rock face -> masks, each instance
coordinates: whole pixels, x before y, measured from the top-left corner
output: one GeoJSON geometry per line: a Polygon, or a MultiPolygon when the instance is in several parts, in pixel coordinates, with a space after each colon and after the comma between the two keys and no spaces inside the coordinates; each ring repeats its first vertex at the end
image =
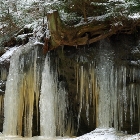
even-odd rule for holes
{"type": "MultiPolygon", "coordinates": [[[[50,52],[51,62],[51,66],[58,71],[58,79],[63,83],[66,88],[68,92],[68,97],[67,97],[69,104],[67,108],[67,121],[68,129],[67,131],[73,135],[81,135],[91,131],[98,127],[99,109],[98,111],[99,99],[99,95],[100,87],[98,84],[98,80],[96,71],[100,53],[99,52],[101,42],[97,42],[90,45],[75,47],[63,46],[65,47],[60,47],[50,52]],[[56,64],[54,67],[54,63],[56,64]]],[[[137,74],[139,71],[140,49],[140,42],[139,44],[140,37],[139,33],[136,36],[132,35],[124,35],[112,36],[111,38],[103,40],[103,43],[107,43],[111,46],[111,50],[113,50],[114,56],[113,62],[114,66],[118,69],[123,65],[128,70],[126,70],[128,74],[125,75],[126,83],[125,87],[129,90],[129,87],[139,88],[139,76],[134,75],[134,78],[130,76],[132,69],[135,69],[137,74]]],[[[139,124],[138,124],[140,116],[139,111],[139,101],[136,94],[133,99],[133,108],[131,111],[131,95],[128,91],[126,119],[123,115],[123,125],[120,127],[118,127],[119,130],[126,131],[129,133],[138,133],[139,124]],[[133,114],[131,113],[133,110],[133,114]]],[[[2,95],[4,94],[6,77],[8,73],[9,63],[5,63],[0,65],[1,73],[1,82],[0,89],[2,90],[0,93],[2,95]],[[4,70],[3,69],[7,71],[2,71],[4,70]]],[[[36,132],[37,125],[33,124],[33,135],[39,135],[39,132],[36,132]]],[[[0,125],[0,129],[2,132],[3,118],[3,111],[0,115],[1,118],[0,125]]],[[[36,120],[36,116],[34,114],[34,120],[36,120]]],[[[114,127],[113,121],[111,126],[114,127]]]]}

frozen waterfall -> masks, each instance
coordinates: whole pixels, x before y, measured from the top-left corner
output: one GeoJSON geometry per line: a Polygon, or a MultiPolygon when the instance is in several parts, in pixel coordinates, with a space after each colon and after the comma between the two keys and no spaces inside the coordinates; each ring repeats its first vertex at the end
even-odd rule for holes
{"type": "MultiPolygon", "coordinates": [[[[102,137],[102,139],[116,140],[127,139],[126,135],[121,133],[121,136],[116,133],[122,131],[126,122],[130,122],[130,132],[132,129],[134,124],[133,122],[137,119],[140,127],[139,119],[140,117],[140,95],[139,97],[140,87],[137,80],[140,78],[140,72],[139,67],[130,66],[125,62],[121,63],[117,63],[115,59],[117,52],[109,42],[105,40],[101,40],[98,44],[98,48],[89,48],[89,52],[83,48],[78,50],[71,55],[70,51],[65,52],[60,49],[61,53],[59,52],[59,58],[53,56],[51,51],[46,56],[42,56],[42,46],[40,46],[29,43],[19,48],[11,58],[10,63],[9,75],[6,78],[7,72],[1,68],[1,80],[7,80],[6,85],[5,97],[0,96],[0,115],[3,115],[3,103],[4,105],[4,117],[3,134],[0,134],[0,139],[4,140],[8,137],[11,139],[26,139],[30,140],[49,139],[57,139],[57,136],[63,136],[64,140],[66,135],[71,136],[76,135],[83,124],[91,127],[94,125],[95,130],[90,133],[84,135],[73,139],[76,140],[84,140],[88,139],[95,140],[102,137]]],[[[134,136],[136,139],[138,136],[134,136]]]]}

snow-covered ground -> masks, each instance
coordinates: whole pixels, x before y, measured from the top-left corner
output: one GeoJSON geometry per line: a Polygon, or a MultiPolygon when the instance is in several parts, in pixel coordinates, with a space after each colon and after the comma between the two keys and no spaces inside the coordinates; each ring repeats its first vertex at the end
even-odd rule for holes
{"type": "Polygon", "coordinates": [[[72,138],[68,137],[64,136],[66,137],[63,137],[49,138],[42,136],[37,136],[30,138],[24,138],[16,136],[3,136],[1,133],[0,138],[0,140],[140,140],[140,134],[132,135],[126,135],[123,133],[116,133],[115,129],[111,128],[108,129],[98,128],[96,129],[95,130],[91,132],[86,134],[79,137],[72,138]]]}

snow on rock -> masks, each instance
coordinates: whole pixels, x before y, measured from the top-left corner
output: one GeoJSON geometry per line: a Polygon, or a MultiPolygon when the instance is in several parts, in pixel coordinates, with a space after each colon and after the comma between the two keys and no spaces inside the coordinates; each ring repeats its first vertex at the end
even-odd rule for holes
{"type": "MultiPolygon", "coordinates": [[[[108,16],[109,18],[110,14],[109,12],[108,14],[105,14],[100,16],[88,17],[87,19],[89,24],[90,23],[94,21],[104,21],[108,16]]],[[[84,21],[84,18],[82,18],[80,22],[73,27],[76,27],[87,24],[88,23],[84,21]]]]}
{"type": "Polygon", "coordinates": [[[17,46],[11,48],[7,51],[5,51],[7,52],[3,54],[0,58],[0,63],[4,62],[5,61],[10,61],[10,59],[13,54],[19,47],[15,47],[17,46]]]}
{"type": "Polygon", "coordinates": [[[33,44],[36,45],[43,45],[45,44],[37,41],[33,44]]]}
{"type": "Polygon", "coordinates": [[[133,54],[139,53],[140,55],[140,48],[138,47],[133,50],[132,51],[133,54]]]}
{"type": "Polygon", "coordinates": [[[22,34],[17,36],[16,38],[20,38],[23,39],[27,37],[28,36],[32,36],[33,34],[34,33],[29,33],[27,34],[22,34]]]}
{"type": "Polygon", "coordinates": [[[33,24],[28,24],[23,27],[25,28],[32,28],[33,24]]]}
{"type": "Polygon", "coordinates": [[[127,1],[123,0],[109,0],[109,2],[120,2],[125,3],[127,1]]]}
{"type": "Polygon", "coordinates": [[[40,38],[44,36],[45,33],[47,35],[45,36],[50,36],[50,34],[48,28],[48,23],[46,17],[44,20],[45,25],[42,24],[42,19],[39,19],[35,21],[31,24],[26,25],[23,27],[28,28],[34,29],[33,30],[33,37],[37,39],[35,40],[40,40],[40,38]],[[44,29],[46,30],[43,30],[44,29]]]}
{"type": "Polygon", "coordinates": [[[131,66],[132,65],[137,65],[135,66],[139,65],[139,61],[130,61],[131,66]]]}
{"type": "Polygon", "coordinates": [[[4,85],[6,83],[4,81],[0,80],[0,86],[4,85]]]}
{"type": "Polygon", "coordinates": [[[0,89],[0,96],[2,93],[3,95],[5,91],[4,91],[0,89]]]}
{"type": "Polygon", "coordinates": [[[133,13],[133,14],[128,16],[129,18],[134,19],[140,19],[140,13],[133,13]]]}
{"type": "Polygon", "coordinates": [[[51,14],[57,10],[53,10],[51,9],[46,13],[50,13],[51,14]]]}

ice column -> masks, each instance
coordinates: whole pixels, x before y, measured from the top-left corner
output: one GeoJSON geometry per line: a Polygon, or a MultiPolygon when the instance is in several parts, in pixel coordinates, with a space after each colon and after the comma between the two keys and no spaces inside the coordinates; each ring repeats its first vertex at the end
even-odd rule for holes
{"type": "Polygon", "coordinates": [[[40,104],[40,126],[41,136],[50,137],[55,137],[56,135],[63,136],[65,135],[65,118],[67,104],[66,97],[67,92],[65,90],[64,85],[62,81],[60,83],[57,79],[59,78],[55,69],[51,68],[50,64],[50,60],[49,53],[46,57],[44,67],[42,74],[42,83],[41,87],[40,104]]]}
{"type": "Polygon", "coordinates": [[[54,79],[56,78],[55,75],[56,74],[52,72],[54,71],[50,71],[50,65],[49,58],[47,55],[45,61],[44,69],[42,73],[42,83],[41,87],[40,104],[40,118],[41,136],[52,137],[56,136],[56,133],[55,118],[55,100],[54,98],[57,86],[56,84],[57,84],[54,79]]]}
{"type": "Polygon", "coordinates": [[[99,112],[98,110],[99,116],[99,123],[98,121],[99,127],[108,128],[109,128],[110,120],[110,110],[111,94],[110,85],[111,81],[110,80],[110,76],[112,75],[111,71],[113,66],[112,57],[111,53],[112,53],[110,49],[108,52],[107,48],[109,47],[103,39],[100,43],[99,54],[99,58],[97,66],[97,76],[99,87],[99,112]],[[102,48],[104,47],[105,44],[106,49],[102,48]]]}

